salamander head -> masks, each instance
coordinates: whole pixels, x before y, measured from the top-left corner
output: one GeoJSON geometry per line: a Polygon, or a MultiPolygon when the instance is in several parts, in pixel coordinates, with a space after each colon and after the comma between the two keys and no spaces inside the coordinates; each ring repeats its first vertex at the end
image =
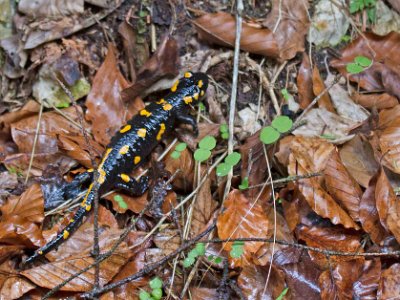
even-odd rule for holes
{"type": "Polygon", "coordinates": [[[181,96],[186,104],[194,103],[198,100],[203,96],[204,96],[208,86],[208,76],[204,73],[200,73],[186,72],[182,78],[176,82],[171,89],[172,92],[177,92],[183,94],[181,96]]]}

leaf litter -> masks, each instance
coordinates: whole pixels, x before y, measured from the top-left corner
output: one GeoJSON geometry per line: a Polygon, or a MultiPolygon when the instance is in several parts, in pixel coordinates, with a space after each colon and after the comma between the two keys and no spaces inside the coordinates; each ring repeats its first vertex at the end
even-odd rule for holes
{"type": "Polygon", "coordinates": [[[19,1],[18,5],[5,6],[1,19],[0,40],[1,93],[0,114],[0,243],[1,295],[8,299],[43,297],[50,290],[55,297],[82,296],[82,292],[92,292],[95,279],[92,237],[97,234],[102,254],[112,249],[110,256],[99,264],[99,283],[107,288],[111,282],[118,286],[104,292],[104,297],[134,299],[146,293],[156,299],[157,293],[185,298],[191,293],[192,299],[310,299],[393,298],[398,295],[399,265],[396,261],[400,240],[399,172],[400,85],[398,16],[399,8],[396,1],[369,1],[370,5],[353,11],[346,1],[279,1],[246,3],[244,7],[239,59],[235,62],[232,50],[235,44],[237,15],[229,7],[217,2],[190,2],[185,7],[160,1],[97,1],[19,1]],[[117,189],[99,200],[99,232],[95,234],[91,215],[72,237],[34,266],[24,266],[20,263],[36,249],[52,239],[68,222],[79,202],[78,195],[85,191],[90,182],[79,183],[69,192],[70,182],[99,160],[115,131],[147,104],[161,99],[175,80],[188,71],[206,71],[211,83],[203,106],[189,111],[199,121],[199,136],[195,137],[185,125],[162,139],[155,150],[131,176],[139,177],[150,168],[151,188],[143,196],[135,197],[117,189]],[[230,108],[231,82],[237,75],[239,84],[237,106],[230,108]],[[201,244],[187,246],[189,241],[209,229],[201,244]],[[239,162],[221,173],[220,163],[232,159],[239,162]],[[207,149],[207,156],[199,161],[193,154],[200,148],[207,149]],[[160,278],[162,289],[155,291],[151,284],[153,277],[160,278]],[[234,109],[233,132],[229,132],[230,113],[234,109]],[[90,269],[74,278],[68,278],[85,267],[90,269]],[[358,72],[352,73],[349,64],[358,64],[358,72]],[[239,75],[233,72],[233,64],[239,64],[239,75]],[[187,258],[194,259],[190,267],[184,266],[187,258]],[[229,147],[236,151],[225,159],[229,147]],[[193,255],[196,248],[204,248],[204,252],[193,255]],[[129,275],[133,280],[119,285],[129,275]],[[213,139],[211,146],[200,141],[213,139]],[[119,238],[128,229],[126,240],[119,238]],[[374,10],[376,14],[373,23],[370,17],[374,10]],[[49,203],[57,207],[49,212],[49,203]],[[52,290],[63,282],[61,290],[52,290]],[[164,162],[156,167],[156,159],[164,162]]]}

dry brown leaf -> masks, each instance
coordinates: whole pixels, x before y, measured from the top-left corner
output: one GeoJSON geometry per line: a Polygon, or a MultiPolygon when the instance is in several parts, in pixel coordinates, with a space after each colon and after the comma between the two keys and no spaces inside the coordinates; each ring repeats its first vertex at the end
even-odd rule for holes
{"type": "Polygon", "coordinates": [[[84,9],[84,1],[82,0],[71,1],[65,0],[39,0],[33,2],[29,0],[21,0],[18,4],[18,10],[23,13],[29,16],[34,18],[47,17],[52,17],[68,15],[77,14],[83,13],[84,9]]]}
{"type": "Polygon", "coordinates": [[[352,96],[354,102],[359,104],[366,108],[375,108],[379,110],[382,109],[387,109],[391,108],[395,106],[399,103],[396,97],[393,96],[386,93],[372,94],[366,94],[354,93],[352,96]]]}
{"type": "Polygon", "coordinates": [[[155,245],[160,249],[162,250],[163,255],[167,255],[178,249],[181,245],[181,237],[178,230],[174,229],[167,229],[155,235],[154,240],[155,245]]]}
{"type": "Polygon", "coordinates": [[[354,221],[359,222],[359,208],[362,195],[362,191],[358,184],[348,172],[342,163],[337,151],[332,151],[332,155],[328,160],[325,169],[324,168],[325,183],[327,190],[340,205],[347,211],[354,221]]]}
{"type": "MultiPolygon", "coordinates": [[[[324,82],[316,65],[314,65],[312,79],[313,85],[313,91],[314,95],[318,96],[319,95],[324,91],[326,87],[324,82]]],[[[329,93],[324,93],[318,101],[318,106],[319,108],[323,108],[330,112],[335,113],[336,113],[336,111],[334,107],[330,98],[329,93]]]]}
{"type": "Polygon", "coordinates": [[[296,53],[304,51],[305,37],[308,31],[310,23],[308,10],[309,6],[309,2],[306,0],[295,1],[289,0],[274,0],[272,3],[272,8],[263,24],[264,25],[274,32],[274,35],[280,50],[280,60],[289,60],[295,57],[296,53]]]}
{"type": "Polygon", "coordinates": [[[297,80],[297,84],[299,99],[300,108],[304,109],[311,103],[314,97],[313,86],[313,73],[311,68],[311,64],[308,55],[305,53],[303,53],[303,57],[301,65],[298,72],[297,80]]]}
{"type": "MultiPolygon", "coordinates": [[[[198,18],[193,22],[196,27],[200,39],[226,47],[234,47],[236,22],[234,17],[230,14],[223,12],[217,12],[219,13],[206,14],[199,18],[198,18]]],[[[258,28],[248,23],[243,22],[242,27],[240,46],[241,49],[248,52],[261,55],[268,57],[278,58],[280,53],[276,39],[270,29],[264,28],[258,28]]]]}
{"type": "MultiPolygon", "coordinates": [[[[348,252],[363,252],[360,243],[360,235],[354,233],[354,231],[347,231],[340,227],[339,226],[326,228],[313,226],[313,227],[302,226],[298,227],[298,238],[305,241],[308,246],[328,250],[348,252]]],[[[329,256],[329,262],[326,255],[312,251],[308,251],[310,256],[320,267],[325,268],[334,262],[353,260],[353,257],[349,256],[337,256],[333,255],[329,256]]]]}
{"type": "Polygon", "coordinates": [[[194,288],[190,288],[191,295],[193,300],[213,300],[218,298],[218,293],[217,289],[204,288],[198,287],[192,287],[194,288]]]}
{"type": "Polygon", "coordinates": [[[377,172],[371,179],[368,186],[363,195],[361,199],[360,206],[360,221],[365,232],[369,234],[372,241],[378,245],[387,238],[389,234],[385,228],[381,224],[377,208],[376,193],[376,186],[378,178],[380,172],[377,172]]]}
{"type": "MultiPolygon", "coordinates": [[[[321,139],[313,139],[297,137],[292,144],[292,152],[290,155],[290,162],[288,166],[288,171],[290,175],[303,175],[311,173],[321,172],[324,168],[333,151],[336,151],[332,145],[321,139]]],[[[324,189],[322,185],[323,177],[311,177],[313,178],[297,180],[299,189],[305,198],[310,207],[319,215],[325,218],[329,218],[333,224],[340,224],[347,228],[359,229],[359,227],[351,218],[334,200],[324,189]]]]}
{"type": "MultiPolygon", "coordinates": [[[[270,224],[267,217],[262,208],[258,203],[252,203],[245,197],[243,193],[238,190],[233,190],[229,194],[224,203],[224,212],[219,215],[217,223],[218,233],[219,238],[224,239],[248,238],[253,237],[266,238],[270,237],[269,228],[270,224]]],[[[244,259],[250,260],[252,254],[256,253],[264,243],[257,242],[246,242],[244,246],[244,259]]],[[[223,247],[225,251],[230,251],[232,247],[232,243],[225,243],[223,247]]],[[[232,259],[236,265],[240,265],[244,262],[239,259],[232,259]]]]}
{"type": "Polygon", "coordinates": [[[377,295],[377,299],[397,299],[400,294],[400,263],[395,263],[381,273],[381,278],[379,283],[379,287],[377,295]]]}
{"type": "Polygon", "coordinates": [[[28,280],[28,279],[21,277],[17,275],[9,275],[2,285],[1,287],[0,294],[0,299],[6,299],[8,300],[19,299],[24,295],[30,291],[36,288],[37,287],[28,280]]]}
{"type": "Polygon", "coordinates": [[[395,237],[398,242],[400,242],[400,203],[397,199],[392,187],[386,175],[384,170],[381,168],[379,175],[377,180],[375,193],[376,205],[381,223],[383,227],[392,233],[395,237]]]}
{"type": "Polygon", "coordinates": [[[369,91],[383,90],[392,95],[400,98],[399,86],[400,80],[400,34],[396,32],[392,32],[385,36],[379,36],[372,33],[364,33],[345,48],[340,59],[336,59],[331,62],[331,65],[339,70],[342,74],[347,76],[346,65],[354,61],[355,56],[364,56],[373,60],[373,64],[368,68],[359,74],[349,76],[350,80],[357,82],[363,88],[369,91]]]}
{"type": "Polygon", "coordinates": [[[359,299],[377,299],[377,294],[378,286],[381,275],[381,262],[379,258],[376,258],[372,260],[365,260],[364,263],[363,268],[361,272],[361,276],[353,284],[353,293],[354,297],[359,297],[359,299]]]}
{"type": "Polygon", "coordinates": [[[130,210],[136,213],[140,213],[148,204],[147,197],[148,199],[148,192],[146,191],[143,195],[139,196],[132,196],[124,194],[120,192],[114,192],[106,196],[104,196],[104,198],[112,202],[113,205],[113,209],[119,213],[124,213],[128,210],[130,210]],[[127,205],[127,207],[122,207],[119,203],[119,201],[116,201],[115,198],[116,196],[120,196],[127,205]]]}
{"type": "Polygon", "coordinates": [[[171,155],[173,148],[166,157],[164,161],[166,170],[173,174],[178,171],[172,183],[175,189],[176,188],[184,191],[188,191],[192,190],[193,186],[193,179],[194,173],[193,173],[195,162],[192,154],[190,150],[186,148],[185,150],[181,152],[181,155],[179,159],[172,159],[171,155]]]}
{"type": "MultiPolygon", "coordinates": [[[[111,43],[108,48],[108,53],[102,65],[97,72],[94,78],[91,91],[87,97],[86,104],[87,110],[85,118],[92,122],[92,130],[95,140],[104,146],[108,144],[111,138],[114,134],[125,122],[127,117],[125,105],[121,99],[121,90],[127,87],[128,83],[118,69],[118,65],[116,57],[116,49],[111,43]]],[[[143,102],[141,108],[144,107],[143,102]]]]}
{"type": "Polygon", "coordinates": [[[348,142],[343,145],[340,150],[340,157],[343,164],[351,175],[360,185],[364,187],[368,187],[369,181],[372,177],[379,170],[379,165],[376,161],[374,155],[373,150],[369,142],[362,136],[357,135],[352,139],[348,142]]]}

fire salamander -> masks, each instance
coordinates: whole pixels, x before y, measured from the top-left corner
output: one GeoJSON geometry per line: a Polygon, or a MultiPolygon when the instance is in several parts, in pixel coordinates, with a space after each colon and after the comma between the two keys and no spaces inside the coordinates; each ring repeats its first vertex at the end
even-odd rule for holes
{"type": "Polygon", "coordinates": [[[38,258],[43,256],[60,245],[64,241],[68,239],[80,226],[85,216],[90,212],[95,196],[96,188],[99,196],[109,190],[115,188],[127,191],[134,195],[141,195],[148,189],[148,177],[143,176],[138,182],[128,174],[149,154],[162,138],[166,134],[173,130],[175,123],[182,123],[191,125],[197,136],[198,130],[195,118],[189,114],[189,104],[194,104],[205,94],[208,84],[208,77],[203,73],[186,72],[182,78],[174,83],[169,94],[164,98],[154,103],[149,104],[123,126],[111,140],[97,169],[97,181],[91,183],[85,196],[78,210],[70,222],[55,239],[39,249],[25,261],[25,264],[31,263],[38,258]]]}

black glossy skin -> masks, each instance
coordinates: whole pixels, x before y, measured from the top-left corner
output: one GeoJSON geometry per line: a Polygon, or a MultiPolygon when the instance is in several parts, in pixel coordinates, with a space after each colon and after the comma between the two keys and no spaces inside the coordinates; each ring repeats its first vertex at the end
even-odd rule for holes
{"type": "Polygon", "coordinates": [[[167,96],[156,103],[151,103],[135,116],[115,134],[107,148],[102,160],[96,171],[98,172],[98,179],[90,185],[84,200],[68,226],[53,240],[38,250],[26,260],[25,264],[30,263],[54,249],[71,236],[79,227],[85,217],[91,210],[97,188],[100,196],[110,189],[116,188],[125,190],[135,195],[142,195],[148,189],[148,177],[142,177],[139,182],[127,175],[148,156],[164,135],[172,131],[176,123],[190,124],[197,135],[198,131],[196,121],[189,113],[189,104],[195,104],[205,94],[208,84],[208,79],[205,74],[187,72],[183,78],[176,82],[167,96]]]}

